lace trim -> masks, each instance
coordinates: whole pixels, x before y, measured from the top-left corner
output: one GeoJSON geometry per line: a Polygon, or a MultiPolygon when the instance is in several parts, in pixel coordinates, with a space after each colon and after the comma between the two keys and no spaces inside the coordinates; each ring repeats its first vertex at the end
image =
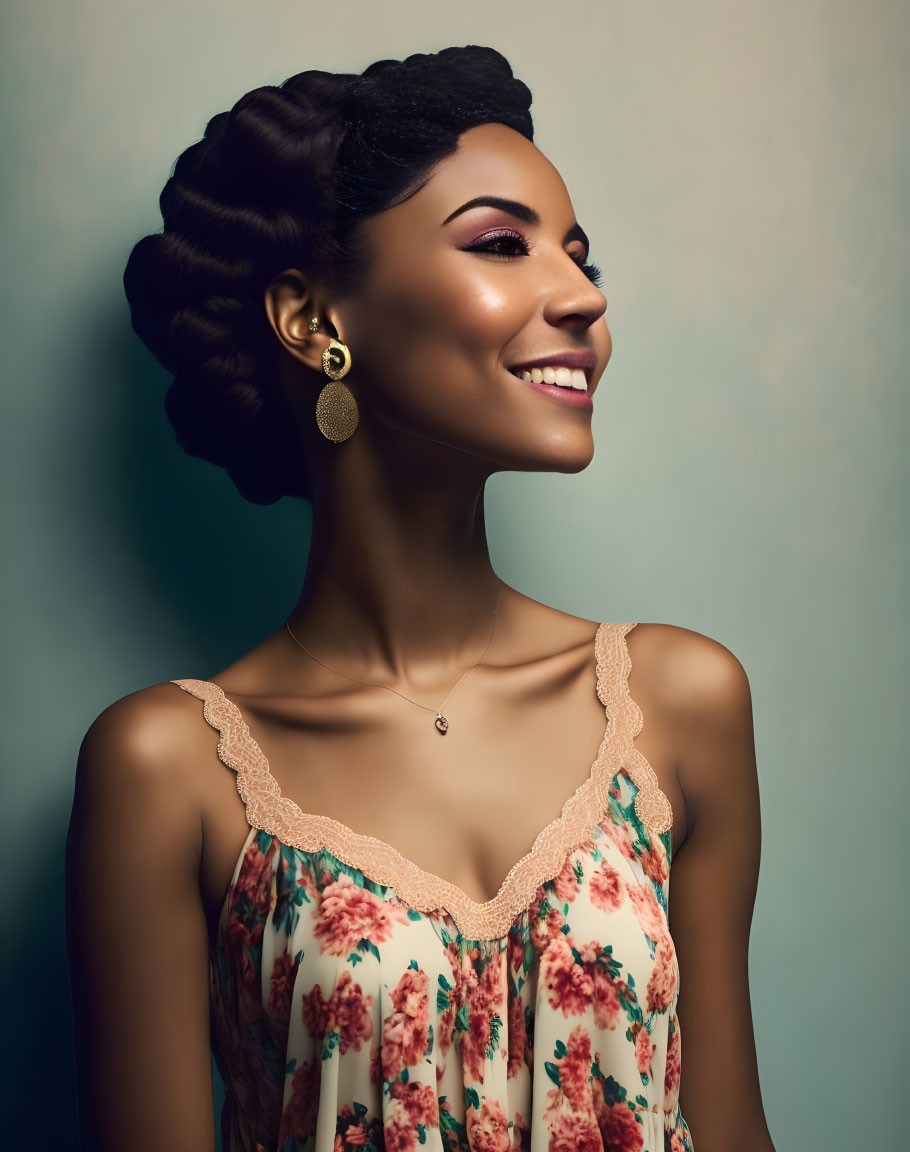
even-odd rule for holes
{"type": "Polygon", "coordinates": [[[401,902],[420,912],[448,911],[464,937],[477,941],[503,938],[519,914],[530,906],[539,886],[558,875],[570,853],[585,843],[609,806],[609,788],[616,773],[624,768],[638,788],[634,807],[642,821],[658,833],[672,827],[672,810],[648,761],[632,747],[632,737],[642,730],[642,712],[627,690],[631,662],[625,637],[635,624],[599,624],[595,638],[597,693],[606,710],[606,729],[589,775],[566,801],[560,814],[538,834],[530,850],[511,868],[494,899],[479,904],[455,885],[417,866],[390,845],[374,837],[356,832],[333,818],[303,812],[295,802],[283,794],[238,707],[213,682],[195,679],[176,679],[171,682],[204,701],[203,718],[219,732],[218,757],[236,773],[238,790],[245,804],[248,823],[290,846],[309,853],[325,849],[378,884],[392,887],[401,902]]]}

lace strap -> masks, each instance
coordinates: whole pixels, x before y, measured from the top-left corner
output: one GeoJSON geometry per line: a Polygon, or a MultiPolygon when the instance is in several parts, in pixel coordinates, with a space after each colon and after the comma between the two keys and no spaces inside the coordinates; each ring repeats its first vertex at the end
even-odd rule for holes
{"type": "Polygon", "coordinates": [[[226,697],[221,687],[212,682],[193,678],[185,678],[170,681],[203,701],[203,715],[207,723],[219,732],[217,755],[221,761],[236,773],[238,791],[245,805],[248,823],[254,828],[270,829],[269,817],[282,802],[283,798],[277,782],[271,774],[267,758],[251,734],[249,727],[236,705],[226,697]]]}
{"type": "Polygon", "coordinates": [[[634,805],[636,812],[643,823],[656,833],[668,832],[672,827],[672,810],[669,800],[660,788],[656,774],[648,761],[633,743],[643,728],[643,713],[629,692],[628,679],[632,664],[626,637],[637,623],[622,623],[611,626],[607,649],[602,659],[598,658],[598,695],[622,736],[625,753],[622,764],[616,766],[624,769],[637,787],[634,805]]]}

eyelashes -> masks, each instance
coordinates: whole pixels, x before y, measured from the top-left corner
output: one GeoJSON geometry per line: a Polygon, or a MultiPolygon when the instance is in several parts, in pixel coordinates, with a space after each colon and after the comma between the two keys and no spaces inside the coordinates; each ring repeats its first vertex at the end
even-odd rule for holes
{"type": "MultiPolygon", "coordinates": [[[[506,259],[530,255],[530,249],[526,240],[522,234],[507,228],[494,234],[489,234],[464,250],[471,252],[478,252],[506,259]]],[[[603,280],[603,271],[593,263],[574,260],[577,265],[596,287],[601,287],[603,280]]]]}

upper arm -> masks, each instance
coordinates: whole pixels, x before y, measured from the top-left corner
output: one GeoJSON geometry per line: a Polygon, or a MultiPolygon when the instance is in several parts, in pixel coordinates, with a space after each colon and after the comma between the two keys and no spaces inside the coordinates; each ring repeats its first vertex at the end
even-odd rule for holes
{"type": "Polygon", "coordinates": [[[682,1048],[681,1107],[699,1152],[726,1152],[731,1148],[773,1151],[764,1115],[758,1074],[748,980],[749,937],[759,870],[761,827],[750,688],[745,671],[736,657],[718,642],[688,630],[674,629],[673,654],[666,664],[665,704],[677,752],[678,779],[686,802],[688,832],[672,864],[669,915],[680,971],[680,992],[677,1008],[682,1048]]]}
{"type": "Polygon", "coordinates": [[[87,1152],[149,1152],[166,1147],[171,1152],[198,1152],[215,1148],[208,1011],[208,937],[197,877],[201,839],[199,809],[174,749],[178,747],[182,713],[173,686],[157,685],[119,700],[100,713],[86,733],[78,754],[75,794],[66,847],[67,936],[75,1019],[81,1135],[87,1152]]]}

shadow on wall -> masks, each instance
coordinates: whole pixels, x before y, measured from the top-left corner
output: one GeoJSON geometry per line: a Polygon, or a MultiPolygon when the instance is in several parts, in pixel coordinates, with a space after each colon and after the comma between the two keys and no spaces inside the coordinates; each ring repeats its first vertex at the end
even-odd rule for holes
{"type": "MultiPolygon", "coordinates": [[[[121,312],[104,342],[115,390],[111,408],[113,431],[103,449],[111,459],[110,517],[105,531],[126,550],[143,578],[144,592],[169,610],[182,650],[197,653],[211,673],[255,646],[284,619],[296,600],[305,567],[311,524],[310,504],[287,497],[270,506],[255,505],[243,499],[224,470],[184,453],[166,416],[164,399],[172,378],[143,347],[121,312]]],[[[167,678],[206,673],[179,670],[167,672],[167,678]]]]}
{"type": "MultiPolygon", "coordinates": [[[[4,1013],[4,1033],[15,1040],[5,1046],[3,1074],[4,1146],[78,1148],[72,1014],[65,937],[65,843],[72,801],[72,784],[79,742],[96,714],[115,699],[153,683],[184,676],[209,677],[256,644],[281,623],[295,602],[305,567],[311,521],[309,504],[288,498],[266,507],[244,502],[223,470],[184,454],[164,413],[164,395],[171,379],[133,334],[124,301],[112,302],[108,281],[104,300],[84,306],[83,342],[76,355],[77,392],[69,420],[55,421],[57,442],[48,445],[65,481],[58,484],[62,514],[73,529],[74,569],[101,592],[96,620],[82,619],[86,635],[98,635],[91,663],[106,669],[101,705],[76,666],[61,670],[72,686],[77,729],[62,723],[55,737],[59,763],[42,766],[43,774],[62,782],[53,808],[44,813],[40,839],[29,863],[27,884],[15,885],[6,923],[35,926],[0,950],[0,978],[10,995],[4,1013]]],[[[221,1083],[215,1073],[216,1116],[220,1110],[221,1083]]],[[[78,613],[78,588],[69,607],[78,613]]]]}

